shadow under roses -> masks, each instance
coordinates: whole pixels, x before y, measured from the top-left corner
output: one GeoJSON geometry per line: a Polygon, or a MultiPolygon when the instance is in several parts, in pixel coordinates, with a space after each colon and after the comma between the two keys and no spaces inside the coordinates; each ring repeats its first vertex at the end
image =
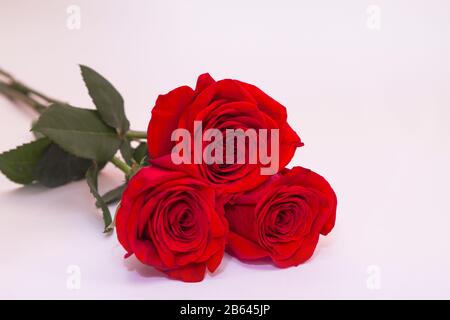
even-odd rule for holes
{"type": "MultiPolygon", "coordinates": [[[[229,261],[233,261],[233,263],[236,263],[246,269],[253,270],[257,270],[279,272],[287,268],[277,267],[275,263],[269,257],[261,258],[257,260],[245,260],[236,258],[232,254],[226,253],[225,256],[230,257],[229,261]]],[[[291,266],[290,268],[303,268],[308,265],[313,263],[317,258],[321,256],[321,252],[331,246],[332,241],[328,239],[324,238],[316,247],[314,255],[309,258],[308,260],[299,265],[295,266],[291,266]]]]}
{"type": "Polygon", "coordinates": [[[2,192],[2,195],[6,194],[11,197],[33,196],[35,196],[42,195],[52,190],[37,183],[28,185],[22,186],[20,186],[16,188],[2,192]]]}
{"type": "Polygon", "coordinates": [[[153,278],[158,279],[156,278],[165,279],[169,279],[169,278],[165,273],[161,272],[154,268],[143,264],[133,255],[128,258],[123,260],[123,263],[127,270],[134,273],[135,271],[140,276],[144,278],[153,278]]]}
{"type": "MultiPolygon", "coordinates": [[[[123,263],[129,272],[137,273],[140,277],[144,278],[157,280],[162,279],[166,280],[171,278],[167,274],[158,270],[151,266],[146,265],[141,262],[133,255],[128,258],[123,260],[123,263]]],[[[222,260],[220,265],[213,273],[207,272],[210,278],[215,278],[220,276],[225,270],[230,261],[234,260],[232,256],[225,254],[222,260]]],[[[242,263],[242,265],[246,265],[242,263]]]]}

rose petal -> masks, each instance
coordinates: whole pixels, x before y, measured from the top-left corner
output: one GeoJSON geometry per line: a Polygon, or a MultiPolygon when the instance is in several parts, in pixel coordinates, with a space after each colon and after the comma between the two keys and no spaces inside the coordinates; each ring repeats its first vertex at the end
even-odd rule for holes
{"type": "Polygon", "coordinates": [[[304,240],[299,248],[293,255],[293,256],[288,258],[284,260],[273,260],[275,265],[280,268],[285,268],[299,265],[310,259],[314,252],[318,242],[319,234],[315,234],[303,239],[304,240]]]}
{"type": "Polygon", "coordinates": [[[209,73],[204,73],[198,77],[197,82],[195,89],[195,92],[198,93],[204,90],[210,85],[214,83],[215,83],[215,81],[211,76],[209,73]]]}
{"type": "Polygon", "coordinates": [[[224,254],[224,250],[223,249],[218,251],[208,260],[207,265],[208,270],[212,273],[219,267],[223,258],[224,254]]]}
{"type": "Polygon", "coordinates": [[[244,260],[255,260],[263,258],[268,256],[267,252],[253,242],[248,240],[245,238],[233,232],[229,232],[227,247],[228,252],[233,255],[239,259],[244,260]]]}
{"type": "Polygon", "coordinates": [[[190,264],[190,265],[170,270],[165,271],[165,272],[170,278],[180,280],[186,282],[199,282],[203,280],[205,276],[206,268],[206,264],[202,263],[203,264],[190,264]]]}
{"type": "Polygon", "coordinates": [[[189,86],[183,86],[169,92],[168,94],[159,96],[153,109],[147,132],[147,139],[149,155],[152,158],[159,157],[164,155],[170,153],[174,145],[171,139],[172,132],[179,127],[178,126],[179,118],[184,109],[194,97],[194,92],[189,86]]]}

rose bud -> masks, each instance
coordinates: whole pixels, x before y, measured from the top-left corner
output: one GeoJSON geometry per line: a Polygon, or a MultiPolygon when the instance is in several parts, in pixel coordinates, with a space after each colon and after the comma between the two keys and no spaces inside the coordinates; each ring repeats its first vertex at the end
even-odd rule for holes
{"type": "Polygon", "coordinates": [[[303,145],[299,137],[287,122],[286,108],[255,86],[240,81],[228,79],[216,81],[208,73],[199,76],[195,90],[185,85],[159,96],[153,109],[147,132],[150,159],[153,165],[174,169],[183,170],[207,182],[214,188],[223,192],[236,193],[252,189],[283,169],[291,160],[297,148],[303,145]],[[193,138],[188,143],[193,156],[184,154],[190,161],[175,164],[171,156],[178,141],[173,141],[173,133],[178,129],[186,129],[193,138]],[[206,161],[204,151],[211,141],[217,142],[217,137],[207,136],[211,130],[217,130],[222,133],[223,149],[220,155],[213,151],[215,157],[222,159],[222,161],[206,161]],[[239,149],[238,137],[230,138],[226,136],[227,130],[235,130],[239,137],[238,131],[244,134],[244,147],[239,149]],[[261,151],[267,151],[267,157],[263,161],[261,151]],[[231,151],[228,158],[226,147],[231,151]],[[260,130],[266,130],[264,136],[260,130]],[[258,150],[251,148],[257,145],[258,150]],[[271,141],[277,141],[276,146],[271,141]],[[199,131],[198,124],[202,125],[199,131]],[[262,149],[263,144],[267,150],[262,149]]]}
{"type": "Polygon", "coordinates": [[[308,169],[296,167],[291,170],[286,169],[278,175],[274,176],[262,186],[241,196],[236,196],[225,205],[225,216],[229,223],[229,240],[227,248],[231,254],[244,261],[270,258],[276,266],[284,268],[301,264],[311,257],[318,242],[319,234],[326,235],[334,228],[337,202],[335,193],[327,181],[321,176],[308,169]]]}
{"type": "Polygon", "coordinates": [[[138,260],[165,273],[171,278],[177,279],[188,282],[198,282],[204,278],[206,269],[213,273],[221,262],[224,253],[227,231],[227,223],[223,216],[223,206],[216,205],[215,192],[209,188],[206,188],[204,183],[192,178],[181,172],[169,171],[152,167],[145,167],[138,171],[131,179],[122,197],[121,204],[116,216],[117,235],[120,242],[127,252],[126,258],[134,253],[138,260]]]}

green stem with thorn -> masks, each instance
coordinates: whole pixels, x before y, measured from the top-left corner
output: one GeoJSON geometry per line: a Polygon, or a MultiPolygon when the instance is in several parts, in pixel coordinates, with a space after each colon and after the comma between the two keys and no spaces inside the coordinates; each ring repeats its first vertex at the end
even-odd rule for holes
{"type": "Polygon", "coordinates": [[[126,137],[127,137],[134,140],[146,139],[147,137],[147,132],[143,131],[140,131],[130,130],[126,133],[126,137]]]}
{"type": "Polygon", "coordinates": [[[110,161],[119,169],[124,172],[126,176],[129,176],[131,174],[132,170],[130,166],[129,166],[123,161],[119,158],[115,156],[110,161]]]}
{"type": "Polygon", "coordinates": [[[4,95],[8,98],[14,101],[19,101],[27,105],[32,108],[35,112],[42,113],[50,104],[57,103],[64,103],[52,98],[22,83],[17,80],[10,74],[0,69],[0,94],[4,95]]]}

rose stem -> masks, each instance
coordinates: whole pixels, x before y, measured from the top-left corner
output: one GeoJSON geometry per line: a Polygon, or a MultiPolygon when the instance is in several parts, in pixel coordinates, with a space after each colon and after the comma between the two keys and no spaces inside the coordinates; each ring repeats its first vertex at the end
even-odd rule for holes
{"type": "Polygon", "coordinates": [[[132,170],[130,166],[129,166],[124,162],[116,156],[114,156],[111,160],[112,163],[119,169],[124,172],[126,176],[128,176],[130,175],[132,170]]]}
{"type": "Polygon", "coordinates": [[[17,91],[13,89],[7,85],[1,82],[0,83],[0,93],[6,96],[8,99],[21,102],[32,108],[32,109],[38,113],[42,113],[45,109],[46,108],[45,106],[26,95],[21,92],[17,91]]]}
{"type": "Polygon", "coordinates": [[[126,133],[126,137],[136,140],[145,139],[147,138],[147,133],[144,131],[140,131],[130,130],[126,133]]]}
{"type": "Polygon", "coordinates": [[[23,84],[17,80],[10,74],[0,69],[0,93],[12,100],[20,101],[30,107],[34,110],[39,113],[43,112],[47,106],[53,103],[63,103],[55,99],[53,99],[42,93],[23,84]]]}

